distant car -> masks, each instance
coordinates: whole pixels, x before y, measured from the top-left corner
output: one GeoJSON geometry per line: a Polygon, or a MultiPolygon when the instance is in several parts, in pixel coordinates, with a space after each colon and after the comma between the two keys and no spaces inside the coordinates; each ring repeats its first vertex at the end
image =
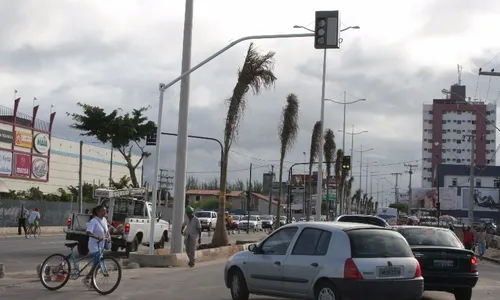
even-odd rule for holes
{"type": "Polygon", "coordinates": [[[280,219],[279,224],[280,222],[280,226],[283,226],[287,224],[287,219],[289,219],[285,216],[281,216],[280,219]]]}
{"type": "Polygon", "coordinates": [[[399,232],[405,237],[411,248],[415,256],[419,260],[422,270],[422,274],[424,278],[424,289],[430,291],[444,291],[454,294],[456,300],[470,300],[472,295],[472,290],[477,283],[479,277],[478,272],[477,259],[473,251],[465,249],[462,243],[452,230],[443,228],[419,226],[396,226],[392,228],[399,232]]]}
{"type": "Polygon", "coordinates": [[[421,298],[424,284],[419,263],[415,258],[406,240],[398,233],[392,230],[371,225],[355,223],[333,222],[298,222],[280,227],[260,243],[250,245],[247,250],[234,255],[227,261],[224,271],[224,281],[231,294],[233,300],[248,300],[250,294],[264,295],[283,298],[320,300],[331,299],[366,300],[374,296],[378,299],[411,300],[421,298]]]}
{"type": "Polygon", "coordinates": [[[212,211],[198,211],[194,213],[196,214],[195,215],[200,221],[202,229],[203,230],[211,231],[214,230],[217,222],[217,213],[212,211]]]}
{"type": "Polygon", "coordinates": [[[271,229],[273,228],[275,217],[272,215],[263,215],[261,216],[262,228],[271,229]]]}
{"type": "Polygon", "coordinates": [[[376,216],[366,215],[342,215],[337,217],[334,221],[337,222],[349,222],[367,224],[382,227],[388,228],[389,224],[385,220],[381,218],[376,216]]]}
{"type": "Polygon", "coordinates": [[[238,229],[239,227],[239,223],[242,217],[241,215],[231,215],[233,219],[232,222],[232,228],[234,229],[238,229]]]}
{"type": "Polygon", "coordinates": [[[254,232],[262,230],[262,223],[259,215],[250,215],[250,217],[246,216],[242,216],[239,223],[239,229],[244,230],[250,230],[254,232]]]}

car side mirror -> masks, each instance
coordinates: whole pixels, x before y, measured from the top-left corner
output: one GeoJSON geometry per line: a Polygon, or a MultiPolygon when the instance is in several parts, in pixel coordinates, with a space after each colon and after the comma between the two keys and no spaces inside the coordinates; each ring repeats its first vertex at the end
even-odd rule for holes
{"type": "Polygon", "coordinates": [[[256,244],[250,244],[247,249],[249,249],[247,250],[256,254],[258,253],[258,248],[256,244]]]}
{"type": "Polygon", "coordinates": [[[157,218],[157,222],[159,222],[162,217],[162,213],[161,212],[157,212],[156,217],[157,218]]]}

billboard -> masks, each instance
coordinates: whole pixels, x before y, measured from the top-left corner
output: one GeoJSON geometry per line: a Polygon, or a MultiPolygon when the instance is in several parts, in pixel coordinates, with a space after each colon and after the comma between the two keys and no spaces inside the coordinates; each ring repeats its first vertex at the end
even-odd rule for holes
{"type": "MultiPolygon", "coordinates": [[[[474,191],[473,207],[474,211],[498,211],[499,207],[499,194],[498,189],[490,188],[475,188],[474,191]]],[[[469,188],[462,188],[461,192],[462,198],[462,210],[469,210],[469,188]]]]}
{"type": "MultiPolygon", "coordinates": [[[[413,208],[418,208],[431,209],[436,208],[436,204],[438,201],[438,197],[437,188],[412,188],[412,197],[410,207],[413,208]]],[[[439,200],[441,204],[441,210],[455,210],[461,208],[461,204],[456,195],[456,189],[452,188],[439,188],[439,200]]],[[[400,194],[400,198],[404,198],[400,194]]]]}

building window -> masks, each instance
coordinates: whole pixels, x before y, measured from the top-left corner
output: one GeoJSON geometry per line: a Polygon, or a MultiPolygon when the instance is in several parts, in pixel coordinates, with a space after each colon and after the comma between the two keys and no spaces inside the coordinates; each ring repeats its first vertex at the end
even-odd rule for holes
{"type": "Polygon", "coordinates": [[[481,179],[476,179],[475,186],[476,188],[480,188],[481,186],[481,179]]]}
{"type": "Polygon", "coordinates": [[[498,188],[499,186],[499,180],[498,179],[494,179],[493,182],[495,188],[498,188]]]}
{"type": "Polygon", "coordinates": [[[201,200],[201,196],[197,195],[195,199],[196,202],[199,202],[201,200]]]}
{"type": "Polygon", "coordinates": [[[452,178],[452,186],[457,186],[457,178],[452,178]]]}

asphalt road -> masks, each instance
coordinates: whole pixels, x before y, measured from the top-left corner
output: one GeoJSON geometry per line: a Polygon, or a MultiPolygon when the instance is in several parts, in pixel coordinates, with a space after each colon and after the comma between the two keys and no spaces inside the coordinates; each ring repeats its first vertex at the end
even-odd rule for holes
{"type": "MultiPolygon", "coordinates": [[[[23,272],[35,270],[37,265],[42,263],[48,256],[55,253],[68,254],[70,250],[64,246],[65,241],[65,235],[42,236],[37,239],[25,239],[24,236],[20,237],[0,238],[0,263],[4,264],[7,274],[13,272],[23,272]]],[[[265,236],[265,233],[251,233],[247,236],[246,232],[241,234],[229,235],[230,242],[234,242],[237,240],[256,240],[265,236]]],[[[202,243],[207,243],[211,241],[211,237],[208,237],[207,233],[203,231],[202,239],[202,243]]],[[[125,251],[119,251],[117,256],[125,257],[125,251]]],[[[147,251],[148,247],[140,246],[139,251],[147,251]]],[[[165,247],[170,247],[169,242],[165,247]]]]}
{"type": "MultiPolygon", "coordinates": [[[[194,299],[213,300],[227,300],[231,299],[229,292],[225,286],[222,278],[225,261],[219,261],[200,263],[193,269],[187,268],[147,269],[125,270],[120,287],[109,297],[119,300],[139,299],[149,297],[154,297],[158,299],[190,300],[194,299]]],[[[69,298],[73,300],[92,300],[98,297],[96,293],[85,288],[80,281],[72,281],[65,287],[57,292],[51,292],[44,289],[40,283],[27,283],[20,285],[2,286],[0,280],[0,298],[9,300],[35,298],[39,300],[65,300],[69,298]]],[[[500,272],[500,265],[487,262],[480,262],[480,281],[474,290],[472,299],[479,300],[497,300],[500,293],[500,280],[497,276],[500,272]]],[[[454,298],[450,293],[424,292],[424,300],[453,300],[454,298]]],[[[254,300],[277,299],[260,296],[251,296],[250,299],[254,300]]]]}

